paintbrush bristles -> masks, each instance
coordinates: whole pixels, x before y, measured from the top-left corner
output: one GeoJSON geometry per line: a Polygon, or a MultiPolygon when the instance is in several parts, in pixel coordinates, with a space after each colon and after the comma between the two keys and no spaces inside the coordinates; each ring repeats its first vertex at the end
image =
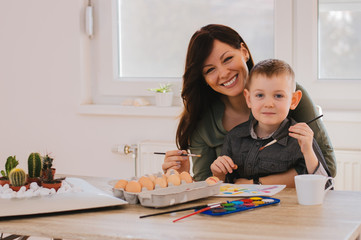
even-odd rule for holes
{"type": "Polygon", "coordinates": [[[269,146],[277,142],[277,139],[275,139],[273,140],[264,146],[263,146],[259,149],[260,151],[269,146]]]}

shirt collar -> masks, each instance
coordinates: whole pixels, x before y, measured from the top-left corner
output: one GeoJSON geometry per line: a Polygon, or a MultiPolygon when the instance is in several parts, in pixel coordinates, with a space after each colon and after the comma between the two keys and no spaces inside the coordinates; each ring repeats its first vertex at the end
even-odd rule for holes
{"type": "MultiPolygon", "coordinates": [[[[278,129],[272,133],[268,136],[261,138],[258,137],[255,131],[255,127],[258,123],[258,121],[257,120],[253,118],[251,121],[250,126],[250,136],[254,139],[268,139],[272,137],[274,139],[283,132],[286,131],[288,131],[289,122],[290,122],[288,118],[284,119],[281,123],[278,129]]],[[[284,146],[287,145],[287,138],[283,138],[276,142],[284,146]]]]}

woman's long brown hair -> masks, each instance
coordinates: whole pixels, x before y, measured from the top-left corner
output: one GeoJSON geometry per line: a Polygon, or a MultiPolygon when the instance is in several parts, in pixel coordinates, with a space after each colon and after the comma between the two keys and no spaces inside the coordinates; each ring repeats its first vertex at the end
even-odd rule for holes
{"type": "Polygon", "coordinates": [[[213,24],[205,26],[193,34],[189,44],[186,58],[185,71],[183,77],[183,86],[181,95],[184,105],[184,109],[181,115],[180,120],[176,134],[176,141],[178,149],[188,149],[191,138],[201,118],[207,109],[212,105],[215,100],[219,98],[220,94],[208,86],[202,74],[202,65],[211,52],[213,47],[213,43],[215,39],[230,45],[236,49],[240,49],[242,42],[249,53],[250,58],[247,62],[248,71],[250,71],[254,65],[252,57],[246,44],[238,33],[231,28],[223,25],[213,24]]]}

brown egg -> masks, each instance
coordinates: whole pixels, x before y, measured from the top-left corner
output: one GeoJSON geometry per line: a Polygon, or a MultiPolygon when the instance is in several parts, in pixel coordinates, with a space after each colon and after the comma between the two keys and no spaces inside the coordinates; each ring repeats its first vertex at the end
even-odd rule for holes
{"type": "Polygon", "coordinates": [[[180,179],[185,181],[187,183],[192,183],[193,181],[192,177],[191,176],[188,172],[184,171],[185,172],[180,173],[180,179]]]}
{"type": "Polygon", "coordinates": [[[155,185],[157,185],[161,187],[162,188],[164,188],[168,186],[168,184],[165,178],[161,177],[157,177],[155,181],[155,185]]]}
{"type": "Polygon", "coordinates": [[[208,185],[213,185],[220,181],[218,177],[212,176],[213,177],[209,177],[205,180],[208,185]]]}
{"type": "Polygon", "coordinates": [[[144,187],[148,189],[149,190],[153,190],[154,188],[154,184],[152,180],[149,177],[143,176],[137,181],[141,184],[142,189],[144,187]]]}
{"type": "Polygon", "coordinates": [[[119,189],[125,189],[126,186],[128,182],[127,180],[120,179],[122,180],[120,180],[115,184],[114,188],[119,189]]]}
{"type": "Polygon", "coordinates": [[[126,186],[125,191],[130,192],[136,193],[141,192],[141,184],[137,181],[134,180],[129,182],[128,183],[126,186]]]}
{"type": "Polygon", "coordinates": [[[177,186],[181,184],[181,180],[179,174],[171,174],[173,175],[169,175],[167,179],[168,185],[171,183],[175,186],[177,186]]]}

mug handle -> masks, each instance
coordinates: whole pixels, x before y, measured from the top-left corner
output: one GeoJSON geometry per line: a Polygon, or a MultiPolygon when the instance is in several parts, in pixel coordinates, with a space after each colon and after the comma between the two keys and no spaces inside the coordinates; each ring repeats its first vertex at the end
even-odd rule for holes
{"type": "Polygon", "coordinates": [[[331,185],[326,189],[325,189],[324,193],[325,193],[331,189],[334,185],[334,178],[330,177],[327,177],[325,182],[326,184],[328,180],[331,180],[331,185]]]}

